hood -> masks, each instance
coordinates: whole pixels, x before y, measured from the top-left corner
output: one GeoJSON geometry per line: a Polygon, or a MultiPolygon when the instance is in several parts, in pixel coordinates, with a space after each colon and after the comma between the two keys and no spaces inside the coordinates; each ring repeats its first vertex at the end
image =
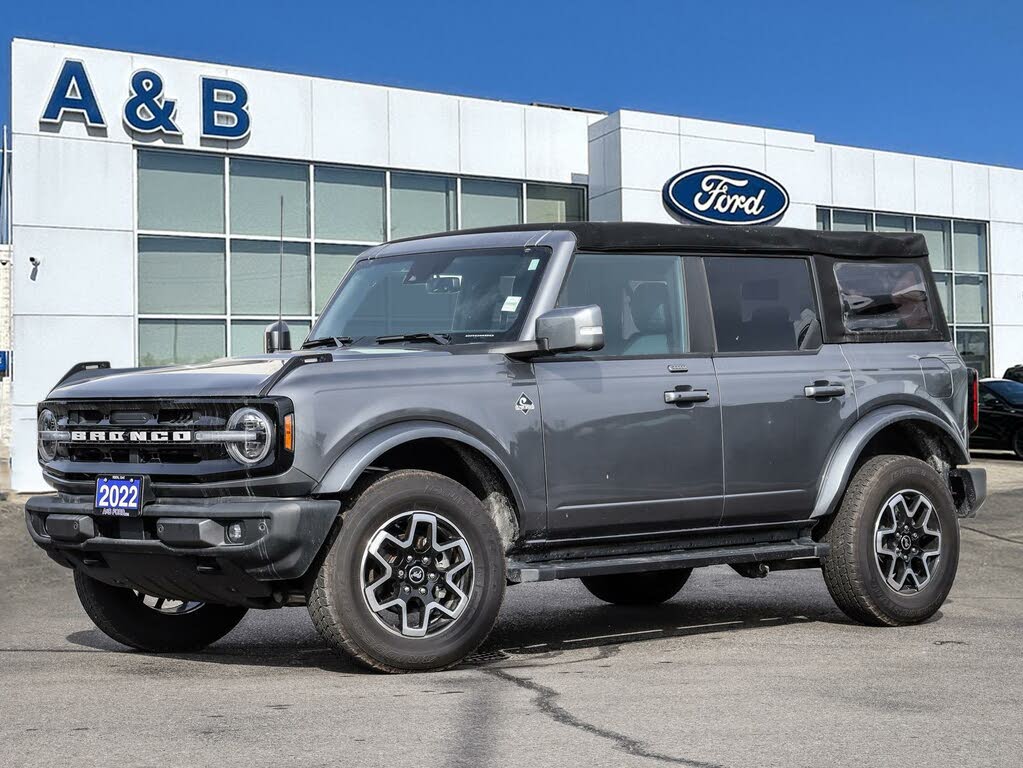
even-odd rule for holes
{"type": "Polygon", "coordinates": [[[331,354],[335,361],[364,359],[368,356],[394,356],[425,353],[416,349],[368,347],[362,348],[297,350],[291,352],[240,358],[226,358],[203,364],[134,369],[90,369],[68,377],[50,392],[46,399],[117,399],[216,397],[257,397],[261,391],[292,357],[331,354]]]}

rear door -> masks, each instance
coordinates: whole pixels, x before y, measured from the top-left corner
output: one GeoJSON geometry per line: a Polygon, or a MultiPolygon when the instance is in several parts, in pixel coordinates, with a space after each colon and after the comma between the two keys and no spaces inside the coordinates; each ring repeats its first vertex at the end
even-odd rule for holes
{"type": "Polygon", "coordinates": [[[595,353],[561,355],[533,363],[540,394],[547,474],[549,539],[636,535],[712,526],[720,520],[722,487],[721,432],[718,391],[707,340],[699,353],[698,333],[690,319],[682,257],[666,254],[580,254],[575,256],[559,301],[560,306],[600,305],[603,315],[605,348],[595,353]]]}
{"type": "Polygon", "coordinates": [[[716,346],[714,361],[721,396],[724,464],[724,499],[722,525],[745,525],[806,519],[812,511],[819,482],[833,445],[857,414],[851,371],[838,344],[823,345],[817,297],[810,259],[793,257],[708,256],[703,258],[714,319],[716,346]]]}

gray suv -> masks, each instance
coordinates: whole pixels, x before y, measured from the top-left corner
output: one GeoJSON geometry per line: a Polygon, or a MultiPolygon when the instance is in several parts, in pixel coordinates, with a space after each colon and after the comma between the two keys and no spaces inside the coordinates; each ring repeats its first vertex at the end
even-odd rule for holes
{"type": "Polygon", "coordinates": [[[27,501],[27,526],[34,541],[73,574],[82,605],[101,631],[125,645],[151,652],[193,652],[226,635],[249,609],[305,605],[328,645],[377,669],[393,672],[447,668],[472,653],[492,629],[507,585],[577,577],[596,598],[618,605],[657,604],[676,595],[694,568],[725,563],[749,578],[794,568],[820,568],[837,605],[854,620],[883,627],[918,623],[935,614],[953,585],[959,553],[958,517],[975,515],[986,494],[985,472],[968,466],[968,436],[977,419],[977,374],[965,367],[951,340],[921,236],[619,223],[582,223],[495,228],[398,241],[371,248],[358,258],[299,350],[186,366],[112,371],[106,362],[75,365],[38,407],[38,450],[44,476],[57,492],[27,501]]]}

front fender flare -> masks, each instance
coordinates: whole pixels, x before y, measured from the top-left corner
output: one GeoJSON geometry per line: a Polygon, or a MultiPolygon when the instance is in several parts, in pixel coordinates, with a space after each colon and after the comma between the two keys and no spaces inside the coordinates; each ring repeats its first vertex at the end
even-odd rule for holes
{"type": "Polygon", "coordinates": [[[940,428],[956,448],[954,459],[962,464],[969,461],[968,447],[963,437],[955,432],[946,421],[926,411],[907,405],[889,405],[871,412],[859,419],[843,437],[831,456],[826,467],[811,517],[816,518],[830,514],[834,509],[842,495],[858,458],[870,439],[883,429],[900,421],[921,421],[940,428]]]}
{"type": "Polygon", "coordinates": [[[396,446],[418,439],[439,438],[458,442],[477,450],[489,459],[499,471],[514,497],[516,508],[522,510],[522,501],[517,487],[505,463],[496,452],[476,437],[456,427],[444,423],[424,420],[416,420],[392,424],[376,430],[360,438],[343,452],[326,473],[313,492],[317,494],[344,492],[351,489],[361,474],[375,459],[396,446]]]}

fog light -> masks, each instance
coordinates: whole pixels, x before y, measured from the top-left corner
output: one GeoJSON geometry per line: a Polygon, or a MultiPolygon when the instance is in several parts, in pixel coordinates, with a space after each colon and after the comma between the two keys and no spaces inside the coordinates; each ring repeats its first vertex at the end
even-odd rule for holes
{"type": "Polygon", "coordinates": [[[227,542],[235,544],[242,543],[245,536],[245,527],[243,522],[234,522],[227,527],[226,534],[227,542]]]}

